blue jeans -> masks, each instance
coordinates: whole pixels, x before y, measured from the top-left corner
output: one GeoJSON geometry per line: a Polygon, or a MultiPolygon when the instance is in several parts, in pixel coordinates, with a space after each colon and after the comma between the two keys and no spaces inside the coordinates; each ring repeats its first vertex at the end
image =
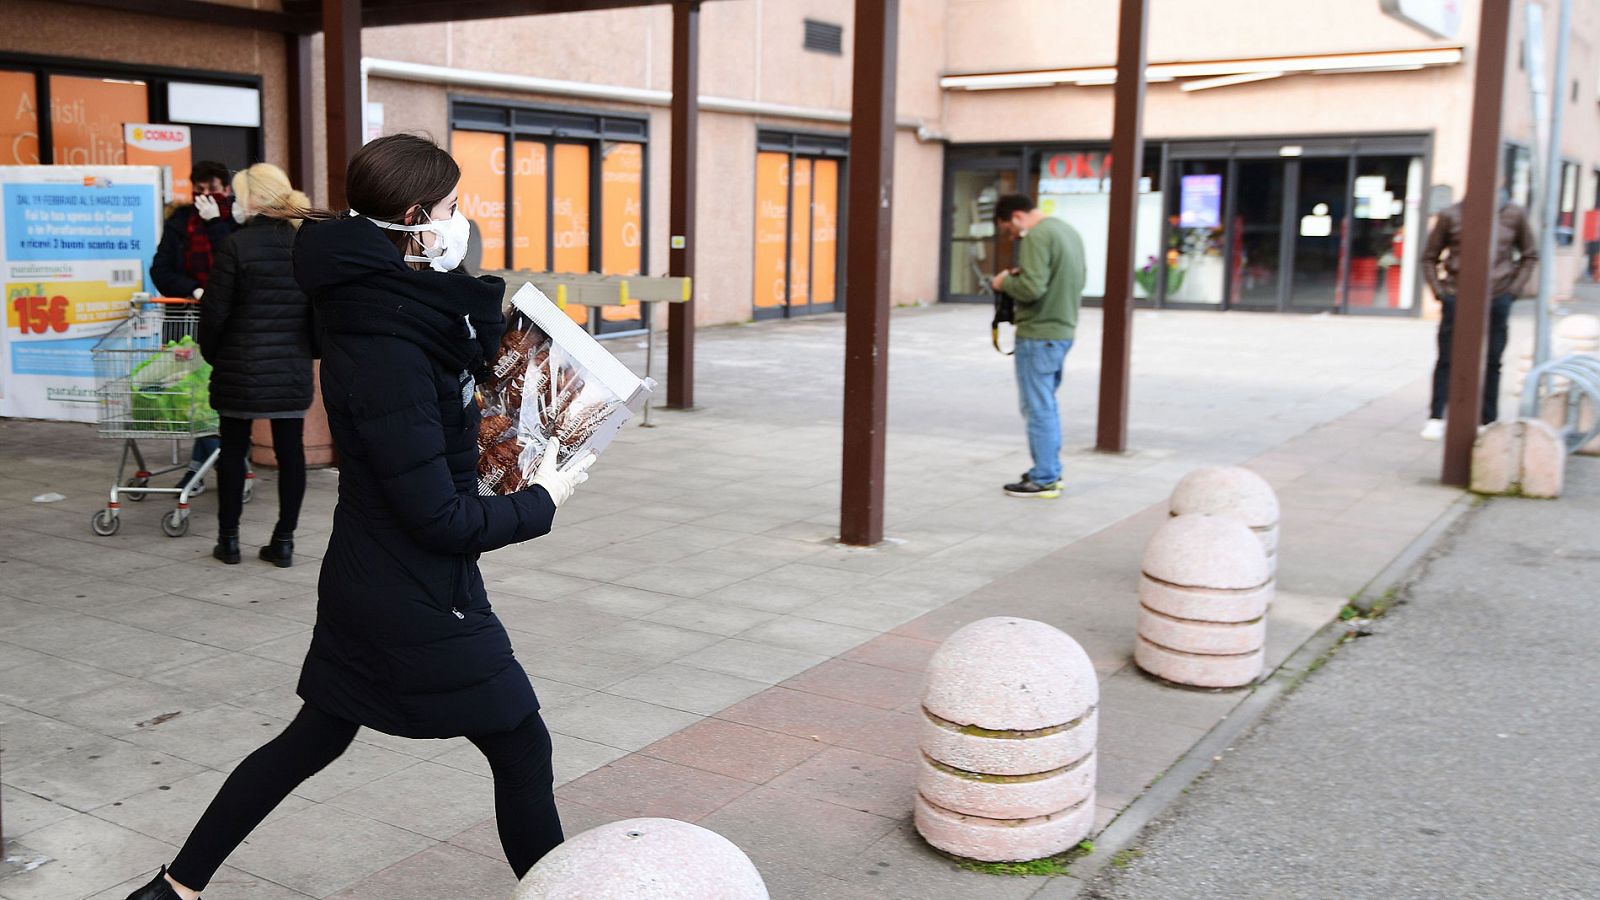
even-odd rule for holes
{"type": "Polygon", "coordinates": [[[1050,484],[1061,479],[1061,426],[1056,396],[1062,377],[1064,361],[1074,341],[1066,340],[1017,339],[1014,358],[1022,414],[1024,418],[1033,466],[1026,475],[1037,484],[1050,484]]]}

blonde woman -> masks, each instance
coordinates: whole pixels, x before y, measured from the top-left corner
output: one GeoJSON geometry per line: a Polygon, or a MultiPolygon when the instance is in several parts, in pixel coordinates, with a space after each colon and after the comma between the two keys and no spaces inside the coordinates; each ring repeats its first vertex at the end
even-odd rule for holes
{"type": "Polygon", "coordinates": [[[221,453],[217,466],[219,532],[213,557],[228,565],[240,563],[239,531],[244,479],[254,419],[270,420],[279,474],[279,517],[269,543],[260,550],[260,559],[285,568],[293,563],[293,538],[306,485],[303,433],[304,417],[313,400],[312,361],[315,354],[310,302],[295,281],[292,258],[298,220],[290,216],[308,206],[306,195],[293,189],[285,173],[270,163],[258,163],[232,176],[232,216],[241,226],[217,251],[202,300],[199,338],[203,355],[211,365],[210,403],[220,416],[221,453]]]}

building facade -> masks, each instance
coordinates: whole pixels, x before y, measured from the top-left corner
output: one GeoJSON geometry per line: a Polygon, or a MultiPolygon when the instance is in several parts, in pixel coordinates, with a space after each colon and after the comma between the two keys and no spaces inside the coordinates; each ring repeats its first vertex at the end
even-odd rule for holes
{"type": "MultiPolygon", "coordinates": [[[[1142,302],[1163,307],[1414,315],[1428,310],[1419,257],[1432,211],[1458,194],[1465,175],[1478,3],[1465,0],[1459,35],[1432,37],[1383,14],[1378,0],[1232,0],[1219,4],[1151,0],[1150,64],[1135,280],[1142,302]]],[[[447,146],[463,167],[462,208],[478,229],[483,267],[660,274],[666,272],[671,11],[662,7],[365,29],[363,41],[367,134],[425,131],[447,146]]],[[[1082,232],[1090,255],[1089,294],[1103,290],[1116,0],[902,0],[899,41],[892,295],[898,305],[981,300],[981,280],[1010,261],[1011,248],[996,241],[989,215],[998,194],[1023,190],[1082,232]]],[[[697,320],[708,325],[839,310],[850,298],[845,280],[852,0],[706,0],[702,14],[697,320]]],[[[281,37],[241,27],[198,25],[84,4],[0,0],[11,27],[0,39],[0,162],[117,161],[122,121],[185,122],[195,128],[195,152],[241,166],[257,159],[286,161],[290,56],[281,37]]],[[[1600,200],[1600,8],[1579,3],[1568,83],[1554,88],[1567,105],[1556,269],[1558,294],[1589,272],[1600,200]]],[[[1532,116],[1522,38],[1527,6],[1518,2],[1506,126],[1506,185],[1519,200],[1532,199],[1532,116]]],[[[573,310],[593,330],[609,333],[637,330],[639,309],[573,310]]],[[[318,139],[309,188],[319,197],[326,175],[318,139]]],[[[308,98],[320,123],[321,67],[314,63],[308,98]]],[[[1554,11],[1544,24],[1547,60],[1554,50],[1554,11]]]]}

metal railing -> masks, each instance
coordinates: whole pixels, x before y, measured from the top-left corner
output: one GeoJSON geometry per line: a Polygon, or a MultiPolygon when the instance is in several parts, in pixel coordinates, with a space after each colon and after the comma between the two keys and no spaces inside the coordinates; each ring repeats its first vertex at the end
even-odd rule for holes
{"type": "Polygon", "coordinates": [[[1565,392],[1564,419],[1557,425],[1568,454],[1588,445],[1600,435],[1600,357],[1586,354],[1574,354],[1558,359],[1548,361],[1535,367],[1527,374],[1521,397],[1521,417],[1539,419],[1543,417],[1542,400],[1565,392]],[[1583,407],[1586,402],[1589,408],[1587,418],[1583,407]]]}

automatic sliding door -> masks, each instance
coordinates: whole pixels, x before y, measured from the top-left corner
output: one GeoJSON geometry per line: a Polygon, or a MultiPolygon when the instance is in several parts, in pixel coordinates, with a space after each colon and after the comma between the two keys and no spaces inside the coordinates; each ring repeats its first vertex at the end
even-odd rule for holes
{"type": "Polygon", "coordinates": [[[1278,310],[1280,306],[1284,225],[1285,163],[1277,159],[1244,159],[1236,162],[1235,197],[1235,235],[1232,243],[1230,305],[1258,309],[1278,310]]]}
{"type": "Polygon", "coordinates": [[[1348,227],[1348,199],[1350,195],[1350,158],[1341,156],[1334,158],[1307,158],[1299,160],[1298,194],[1295,202],[1297,234],[1295,241],[1290,305],[1295,311],[1338,310],[1342,305],[1345,267],[1345,238],[1348,227]]]}

